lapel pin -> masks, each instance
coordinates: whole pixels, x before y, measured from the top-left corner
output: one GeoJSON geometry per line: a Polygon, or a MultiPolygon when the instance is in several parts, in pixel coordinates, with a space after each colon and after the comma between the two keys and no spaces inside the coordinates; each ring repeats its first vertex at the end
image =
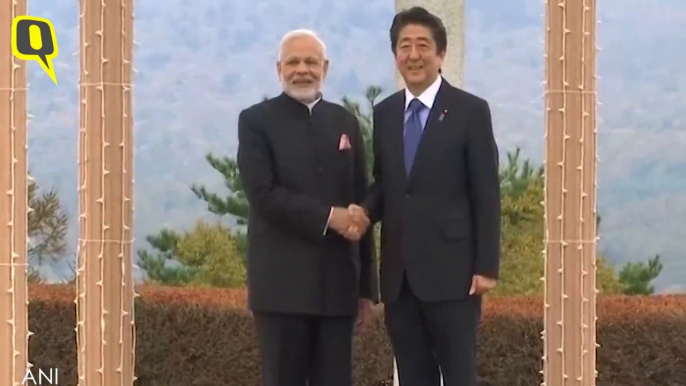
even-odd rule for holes
{"type": "Polygon", "coordinates": [[[447,116],[448,110],[443,110],[440,116],[439,117],[439,121],[442,121],[444,118],[446,114],[447,116]]]}

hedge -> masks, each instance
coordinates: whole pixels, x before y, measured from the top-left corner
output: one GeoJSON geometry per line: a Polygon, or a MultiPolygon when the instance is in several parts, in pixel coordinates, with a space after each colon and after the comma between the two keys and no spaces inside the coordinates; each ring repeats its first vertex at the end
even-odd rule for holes
{"type": "MultiPolygon", "coordinates": [[[[259,359],[251,316],[245,309],[245,293],[237,290],[143,287],[136,288],[141,297],[136,299],[136,327],[137,335],[136,364],[137,386],[187,386],[196,385],[259,386],[259,359]]],[[[601,346],[597,352],[598,386],[671,386],[686,385],[686,295],[645,297],[600,297],[598,301],[598,342],[601,346]]],[[[541,297],[492,299],[486,300],[479,341],[479,384],[487,386],[524,386],[539,385],[541,381],[542,351],[542,308],[541,297]]],[[[30,286],[29,325],[34,334],[30,340],[30,360],[39,368],[60,368],[60,384],[77,385],[74,288],[69,286],[30,286]]],[[[391,385],[392,353],[383,324],[383,311],[379,306],[373,327],[367,335],[355,338],[354,371],[356,386],[391,385]]]]}

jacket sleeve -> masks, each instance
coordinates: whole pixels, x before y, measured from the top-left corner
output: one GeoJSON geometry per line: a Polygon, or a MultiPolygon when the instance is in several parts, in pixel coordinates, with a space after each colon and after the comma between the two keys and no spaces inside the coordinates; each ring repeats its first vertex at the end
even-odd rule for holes
{"type": "MultiPolygon", "coordinates": [[[[360,287],[360,297],[366,298],[371,300],[375,303],[379,303],[379,288],[378,271],[376,261],[376,250],[374,234],[374,227],[373,223],[359,241],[359,250],[361,266],[360,287]]],[[[367,196],[369,187],[367,173],[367,157],[365,149],[365,145],[359,123],[358,119],[352,116],[353,124],[355,131],[352,145],[354,150],[354,168],[355,172],[354,181],[354,187],[355,203],[361,205],[367,196]]]]}
{"type": "Polygon", "coordinates": [[[289,232],[295,232],[302,236],[315,241],[323,240],[325,228],[331,211],[330,207],[309,196],[295,193],[278,184],[275,177],[274,162],[271,150],[271,144],[262,126],[250,115],[251,111],[245,109],[239,114],[238,125],[238,135],[239,143],[237,155],[237,160],[242,184],[251,209],[256,214],[280,229],[289,232]]]}
{"type": "Polygon", "coordinates": [[[373,180],[368,190],[368,194],[362,206],[366,211],[373,225],[383,219],[383,192],[382,169],[380,160],[379,121],[378,117],[380,114],[375,106],[373,113],[373,124],[372,143],[373,154],[372,177],[373,180]]]}
{"type": "Polygon", "coordinates": [[[473,215],[476,244],[475,274],[497,279],[499,275],[501,217],[501,208],[498,151],[493,132],[490,108],[487,102],[483,100],[472,113],[472,121],[468,128],[466,154],[469,195],[473,211],[473,215]]]}

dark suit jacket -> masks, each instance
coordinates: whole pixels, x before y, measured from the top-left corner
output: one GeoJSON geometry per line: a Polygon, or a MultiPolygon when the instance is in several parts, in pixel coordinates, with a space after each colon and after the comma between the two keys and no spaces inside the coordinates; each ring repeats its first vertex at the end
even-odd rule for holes
{"type": "Polygon", "coordinates": [[[405,271],[415,295],[425,301],[443,301],[467,297],[473,273],[497,278],[499,271],[500,225],[500,191],[498,173],[498,150],[494,138],[489,106],[485,100],[452,86],[443,79],[428,119],[409,178],[404,170],[403,141],[405,99],[404,90],[397,92],[376,105],[374,111],[374,146],[375,158],[373,170],[374,181],[369,195],[364,205],[373,221],[382,221],[381,250],[381,293],[383,303],[397,298],[405,271]]]}
{"type": "Polygon", "coordinates": [[[306,106],[284,93],[277,97],[257,104],[242,111],[239,116],[238,166],[250,209],[247,256],[247,270],[249,305],[254,312],[274,312],[322,315],[353,315],[357,309],[359,296],[378,301],[378,284],[374,242],[371,227],[360,242],[350,242],[331,229],[324,234],[331,206],[347,207],[350,203],[361,203],[366,196],[368,186],[363,140],[357,119],[341,106],[322,100],[310,112],[306,106]],[[349,136],[351,149],[338,150],[342,134],[349,136]]]}

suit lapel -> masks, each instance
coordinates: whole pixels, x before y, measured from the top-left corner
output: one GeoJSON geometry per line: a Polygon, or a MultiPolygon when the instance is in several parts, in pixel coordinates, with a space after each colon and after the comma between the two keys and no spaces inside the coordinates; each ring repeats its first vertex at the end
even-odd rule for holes
{"type": "Polygon", "coordinates": [[[398,173],[403,176],[404,185],[407,185],[408,180],[404,165],[404,127],[405,105],[405,95],[404,90],[402,90],[396,94],[395,99],[391,105],[391,110],[389,114],[390,120],[390,125],[392,129],[392,133],[391,137],[393,141],[390,147],[396,155],[396,162],[392,163],[398,168],[398,173]]]}
{"type": "Polygon", "coordinates": [[[422,165],[430,154],[431,149],[434,147],[433,143],[439,138],[444,125],[443,124],[444,117],[440,117],[446,109],[446,86],[447,82],[443,80],[437,93],[433,106],[430,111],[423,133],[420,140],[410,173],[408,182],[412,183],[420,171],[422,165]]]}

